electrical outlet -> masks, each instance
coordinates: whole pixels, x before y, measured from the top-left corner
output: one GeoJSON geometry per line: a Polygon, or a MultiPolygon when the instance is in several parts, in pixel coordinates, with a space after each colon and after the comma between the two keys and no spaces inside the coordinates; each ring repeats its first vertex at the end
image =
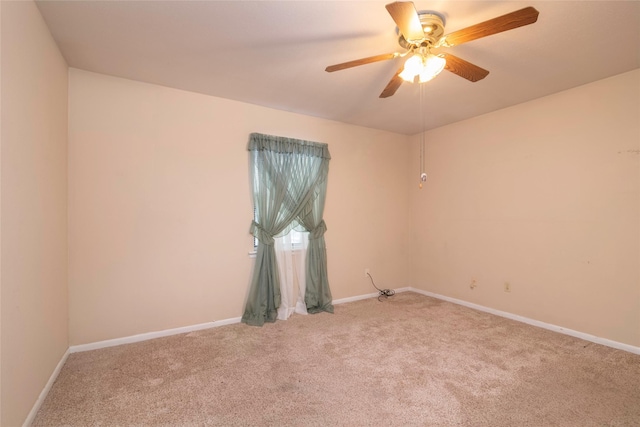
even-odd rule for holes
{"type": "Polygon", "coordinates": [[[511,286],[509,282],[505,282],[504,285],[504,292],[511,292],[511,286]]]}
{"type": "Polygon", "coordinates": [[[364,277],[365,276],[367,279],[369,276],[370,272],[369,268],[365,268],[364,272],[365,271],[364,277]]]}

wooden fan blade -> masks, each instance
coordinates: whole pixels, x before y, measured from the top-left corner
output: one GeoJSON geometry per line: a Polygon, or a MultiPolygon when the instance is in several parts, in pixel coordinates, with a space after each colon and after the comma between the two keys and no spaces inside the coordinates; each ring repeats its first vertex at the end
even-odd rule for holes
{"type": "Polygon", "coordinates": [[[420,40],[424,39],[425,36],[420,19],[413,3],[411,2],[395,2],[386,5],[385,7],[393,19],[401,33],[407,41],[420,40]]]}
{"type": "Polygon", "coordinates": [[[478,81],[486,77],[490,72],[465,60],[450,54],[444,54],[446,61],[445,69],[451,72],[472,82],[478,81]]]}
{"type": "Polygon", "coordinates": [[[367,64],[371,63],[386,60],[393,59],[398,55],[395,53],[391,53],[389,54],[385,54],[364,58],[343,63],[333,65],[329,66],[324,70],[327,72],[332,72],[367,64]]]}
{"type": "Polygon", "coordinates": [[[403,79],[399,75],[403,70],[404,66],[400,67],[400,68],[389,82],[379,97],[382,98],[386,98],[394,95],[403,82],[403,79]]]}
{"type": "Polygon", "coordinates": [[[536,22],[538,17],[539,13],[534,7],[528,7],[517,11],[459,30],[445,36],[445,45],[450,46],[459,45],[473,40],[531,24],[536,22]]]}

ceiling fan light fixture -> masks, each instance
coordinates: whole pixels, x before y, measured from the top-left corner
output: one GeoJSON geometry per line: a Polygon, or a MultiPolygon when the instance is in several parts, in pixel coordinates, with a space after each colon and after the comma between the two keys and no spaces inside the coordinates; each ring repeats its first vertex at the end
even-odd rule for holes
{"type": "Polygon", "coordinates": [[[420,53],[417,53],[412,56],[406,60],[403,71],[399,75],[402,79],[408,82],[413,82],[418,75],[423,71],[425,67],[424,58],[420,53]]]}
{"type": "Polygon", "coordinates": [[[398,75],[404,80],[408,82],[414,82],[418,76],[419,78],[419,82],[422,83],[429,81],[439,74],[444,68],[446,61],[443,57],[436,56],[430,53],[416,53],[408,59],[405,63],[403,71],[398,75]]]}
{"type": "Polygon", "coordinates": [[[444,68],[446,64],[445,58],[431,54],[427,54],[425,61],[425,65],[423,69],[419,75],[419,82],[422,83],[427,82],[431,80],[439,74],[444,68]]]}

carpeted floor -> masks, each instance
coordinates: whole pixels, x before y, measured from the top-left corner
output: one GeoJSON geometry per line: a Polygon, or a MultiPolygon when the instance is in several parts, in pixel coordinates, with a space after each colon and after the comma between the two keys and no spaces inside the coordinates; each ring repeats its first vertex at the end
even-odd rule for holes
{"type": "Polygon", "coordinates": [[[640,426],[640,356],[588,342],[407,291],[385,300],[370,299],[335,306],[335,314],[298,316],[259,328],[238,324],[111,348],[71,354],[34,421],[33,426],[492,426],[640,426]]]}

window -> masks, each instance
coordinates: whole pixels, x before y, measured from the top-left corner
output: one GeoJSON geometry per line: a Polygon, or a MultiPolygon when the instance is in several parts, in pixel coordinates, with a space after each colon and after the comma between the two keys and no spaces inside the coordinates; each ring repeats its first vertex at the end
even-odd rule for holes
{"type": "MultiPolygon", "coordinates": [[[[292,248],[295,250],[302,249],[303,241],[303,235],[304,231],[298,231],[293,228],[290,232],[292,248]]],[[[254,252],[257,250],[258,243],[258,239],[254,236],[253,240],[254,252]]],[[[256,210],[254,206],[254,221],[258,222],[257,221],[256,216],[256,210]]]]}
{"type": "Polygon", "coordinates": [[[291,235],[291,239],[292,247],[294,250],[299,249],[297,250],[302,249],[303,241],[303,237],[302,234],[304,233],[296,230],[291,230],[289,234],[291,235]]]}

